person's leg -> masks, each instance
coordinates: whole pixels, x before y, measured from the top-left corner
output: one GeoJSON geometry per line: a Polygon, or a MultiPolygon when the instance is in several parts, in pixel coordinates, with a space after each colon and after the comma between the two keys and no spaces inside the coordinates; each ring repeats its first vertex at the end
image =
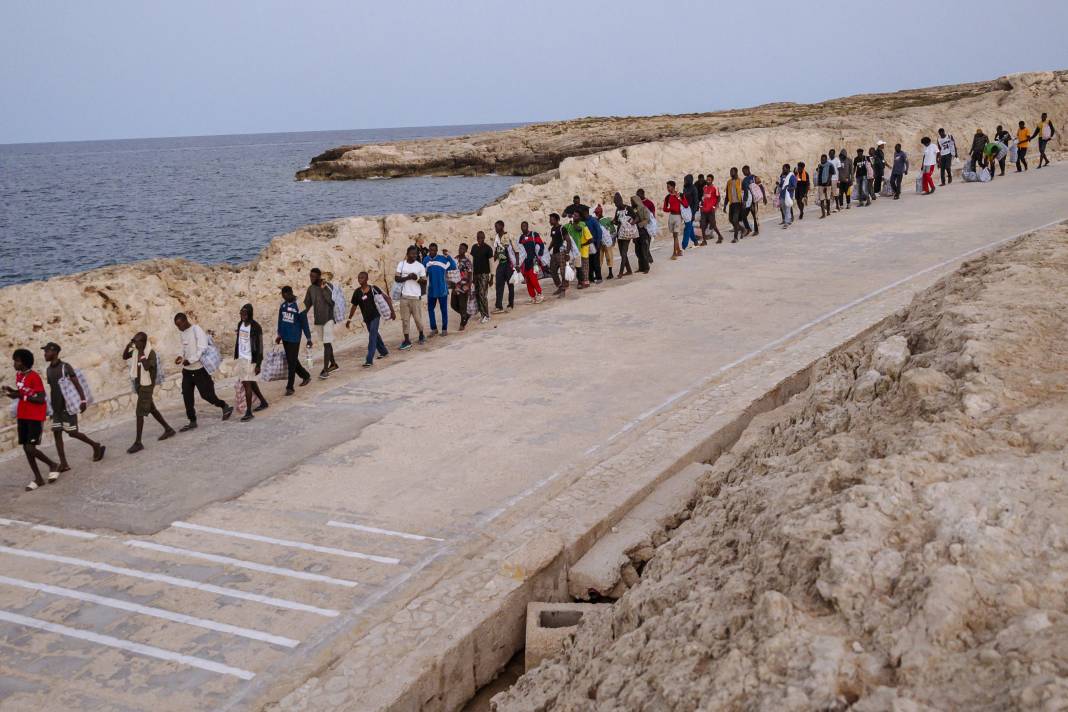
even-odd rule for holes
{"type": "Polygon", "coordinates": [[[30,443],[24,443],[23,448],[34,477],[34,482],[39,486],[44,486],[46,482],[41,475],[37,462],[39,452],[34,444],[30,443]]]}
{"type": "Polygon", "coordinates": [[[289,392],[293,391],[296,372],[296,367],[299,366],[299,343],[283,342],[283,346],[287,365],[287,376],[286,391],[289,392]]]}
{"type": "Polygon", "coordinates": [[[127,451],[133,453],[143,448],[142,440],[144,421],[144,416],[139,413],[136,416],[136,431],[135,440],[132,446],[127,451]]]}
{"type": "Polygon", "coordinates": [[[615,258],[616,244],[612,245],[603,247],[601,254],[604,262],[607,263],[608,275],[608,279],[614,279],[614,270],[613,270],[615,258]]]}
{"type": "Polygon", "coordinates": [[[405,297],[401,297],[400,308],[400,318],[403,336],[403,340],[402,345],[406,344],[410,344],[410,320],[413,300],[405,297]]]}
{"type": "Polygon", "coordinates": [[[428,297],[427,302],[427,308],[429,319],[429,325],[432,333],[438,333],[435,310],[436,306],[436,298],[428,297]]]}
{"type": "Polygon", "coordinates": [[[373,364],[374,358],[378,343],[378,330],[381,318],[377,317],[370,322],[365,324],[368,332],[368,340],[365,360],[365,364],[373,364]]]}
{"type": "Polygon", "coordinates": [[[1017,148],[1017,165],[1016,163],[1017,172],[1022,172],[1027,169],[1027,164],[1026,159],[1027,147],[1017,148]]]}
{"type": "Polygon", "coordinates": [[[723,235],[719,230],[717,224],[716,216],[716,212],[714,209],[710,214],[710,223],[712,230],[717,236],[717,242],[722,243],[723,239],[723,235]]]}
{"type": "Polygon", "coordinates": [[[164,431],[163,435],[161,435],[160,440],[165,439],[173,435],[175,431],[164,418],[154,404],[151,407],[150,413],[155,420],[163,427],[164,431]]]}
{"type": "Polygon", "coordinates": [[[188,422],[195,426],[197,419],[194,400],[194,383],[193,372],[188,369],[182,369],[182,394],[188,422]]]}
{"type": "Polygon", "coordinates": [[[54,442],[59,462],[59,471],[64,472],[70,470],[69,465],[66,459],[63,438],[62,423],[59,421],[53,421],[53,432],[54,442]]]}
{"type": "Polygon", "coordinates": [[[631,243],[630,239],[619,241],[620,263],[620,276],[631,275],[633,272],[629,259],[629,252],[631,243]]]}
{"type": "Polygon", "coordinates": [[[418,331],[420,341],[425,340],[425,327],[424,310],[420,306],[420,300],[415,300],[411,311],[414,322],[418,331]]]}
{"type": "Polygon", "coordinates": [[[210,374],[202,368],[194,372],[194,379],[197,389],[203,400],[225,411],[229,409],[228,404],[217,396],[215,391],[214,382],[210,374]]]}
{"type": "Polygon", "coordinates": [[[1006,163],[1007,157],[1003,155],[998,158],[999,172],[1000,176],[1004,176],[1005,172],[1006,163]]]}
{"type": "Polygon", "coordinates": [[[600,268],[600,247],[598,247],[597,253],[591,253],[589,268],[590,281],[600,282],[602,280],[600,268]]]}
{"type": "Polygon", "coordinates": [[[243,381],[242,384],[244,392],[244,396],[246,407],[244,418],[252,418],[252,412],[253,383],[249,381],[243,381]]]}
{"type": "Polygon", "coordinates": [[[639,236],[635,245],[635,253],[640,273],[648,273],[649,267],[646,255],[647,246],[649,238],[647,229],[643,227],[639,227],[639,236]]]}
{"type": "Polygon", "coordinates": [[[495,281],[495,297],[494,308],[496,312],[500,312],[504,310],[503,298],[507,280],[505,273],[506,265],[498,262],[496,269],[494,283],[495,281]]]}
{"type": "Polygon", "coordinates": [[[589,286],[589,258],[588,257],[581,257],[580,259],[579,276],[578,274],[579,282],[579,289],[589,286]]]}
{"type": "Polygon", "coordinates": [[[442,334],[448,331],[448,295],[437,297],[441,313],[442,329],[442,334]]]}
{"type": "MultiPolygon", "coordinates": [[[[81,433],[76,420],[66,429],[66,434],[72,438],[88,445],[92,448],[94,453],[93,457],[93,461],[99,461],[103,457],[105,448],[102,444],[81,433]]],[[[57,453],[59,452],[57,440],[57,453]]]]}

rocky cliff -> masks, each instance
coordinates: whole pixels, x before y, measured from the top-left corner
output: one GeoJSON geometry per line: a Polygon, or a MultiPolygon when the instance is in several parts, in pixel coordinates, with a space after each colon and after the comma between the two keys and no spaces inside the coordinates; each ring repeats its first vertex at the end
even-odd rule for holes
{"type": "MultiPolygon", "coordinates": [[[[977,125],[989,128],[1023,119],[1031,123],[1047,110],[1059,127],[1068,119],[1068,72],[1017,75],[986,84],[986,92],[975,94],[970,91],[947,102],[905,106],[887,104],[884,112],[868,114],[817,114],[772,127],[720,131],[703,137],[645,143],[563,160],[552,173],[514,185],[504,197],[472,214],[397,215],[348,218],[302,228],[276,238],[252,261],[244,265],[202,265],[183,260],[155,260],[112,267],[0,289],[0,343],[8,351],[21,346],[38,348],[49,340],[57,341],[75,364],[86,370],[98,397],[127,391],[128,387],[119,352],[135,331],[145,330],[165,353],[177,353],[178,337],[171,318],[181,310],[218,335],[226,356],[240,305],[251,301],[268,334],[273,332],[279,287],[290,283],[301,293],[312,265],[335,274],[342,285],[354,285],[357,272],[367,269],[380,284],[384,271],[391,274],[405,247],[419,236],[454,249],[460,241],[472,241],[477,230],[491,231],[494,220],[502,219],[513,233],[523,219],[547,233],[547,213],[560,210],[578,193],[589,203],[608,203],[615,190],[627,196],[643,185],[654,198],[661,194],[664,181],[691,172],[714,172],[721,185],[729,167],[751,164],[757,173],[775,176],[784,161],[813,160],[830,146],[869,147],[879,138],[901,142],[915,153],[919,138],[944,125],[964,142],[977,125]]],[[[0,381],[11,378],[9,372],[0,371],[0,381]]],[[[947,88],[945,96],[958,96],[947,88]]]]}
{"type": "Polygon", "coordinates": [[[813,104],[775,103],[751,108],[708,113],[638,117],[596,117],[535,124],[508,130],[456,137],[348,146],[330,149],[312,158],[309,167],[297,172],[296,179],[339,180],[378,177],[478,175],[494,173],[502,175],[530,176],[557,168],[564,159],[647,142],[698,137],[744,129],[773,127],[808,118],[881,115],[891,111],[970,98],[1009,88],[1005,79],[969,84],[906,90],[893,93],[860,95],[813,104]]]}

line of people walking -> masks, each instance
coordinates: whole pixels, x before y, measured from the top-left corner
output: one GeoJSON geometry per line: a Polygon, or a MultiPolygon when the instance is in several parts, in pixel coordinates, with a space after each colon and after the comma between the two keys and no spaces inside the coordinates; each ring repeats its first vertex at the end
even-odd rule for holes
{"type": "MultiPolygon", "coordinates": [[[[622,280],[651,271],[653,240],[661,231],[656,204],[640,188],[626,201],[620,192],[613,194],[609,217],[600,203],[591,209],[577,194],[560,212],[548,214],[548,241],[523,220],[514,239],[501,219],[494,223],[492,244],[480,229],[471,245],[461,242],[454,257],[433,241],[425,247],[421,238],[407,248],[385,289],[371,283],[367,271],[359,272],[351,298],[318,268],[312,268],[301,305],[292,286],[281,287],[274,341],[282,350],[266,351],[263,327],[255,320],[253,304],[242,305],[234,331],[235,406],[217,395],[213,375],[223,361],[211,335],[182,312],[173,317],[182,348],[173,363],[181,368],[181,389],[187,423],[175,430],[154,404],[155,389],[164,382],[164,363],[145,332],[135,333],[122,352],[136,400],[136,436],[127,453],[142,452],[144,421],[150,417],[161,427],[160,442],[198,427],[196,393],[227,421],[238,407],[245,423],[270,406],[260,387],[261,381],[286,378],[285,396],[311,383],[312,348],[317,341],[322,347],[322,380],[341,368],[334,354],[335,329],[342,321],[349,330],[358,311],[368,336],[363,366],[367,369],[390,353],[380,333],[384,322],[399,319],[403,336],[400,351],[449,334],[450,309],[458,315],[460,332],[476,317],[483,324],[514,308],[516,286],[524,285],[531,305],[544,302],[543,280],[552,280],[555,297],[564,299],[572,285],[581,291],[608,280],[622,280]],[[489,287],[494,287],[493,310],[489,301],[489,287]]],[[[60,359],[61,346],[51,341],[43,347],[48,392],[28,349],[14,351],[15,386],[3,389],[15,401],[18,435],[33,474],[28,492],[56,480],[69,469],[63,435],[90,446],[94,462],[105,457],[106,447],[78,430],[78,417],[93,400],[82,372],[60,359]],[[44,423],[51,417],[58,462],[40,452],[44,423]]],[[[783,230],[804,217],[813,181],[821,219],[843,210],[869,206],[880,197],[901,198],[903,177],[909,173],[909,157],[898,143],[888,159],[882,139],[867,149],[832,148],[820,156],[810,174],[805,162],[785,163],[770,192],[783,230]]],[[[672,240],[672,261],[691,249],[725,241],[716,221],[721,209],[732,227],[731,244],[760,233],[759,210],[770,202],[764,181],[746,165],[732,168],[721,192],[712,173],[685,176],[681,188],[669,179],[659,213],[672,240]]],[[[1039,168],[1049,164],[1047,146],[1057,132],[1045,113],[1032,132],[1022,120],[1015,138],[998,125],[993,141],[978,129],[963,174],[966,180],[979,169],[1004,174],[1007,159],[1016,164],[1018,173],[1028,169],[1026,157],[1031,140],[1039,138],[1039,168]]],[[[933,195],[936,166],[943,186],[953,181],[952,161],[959,156],[955,138],[940,127],[936,141],[924,136],[917,192],[933,195]]]]}

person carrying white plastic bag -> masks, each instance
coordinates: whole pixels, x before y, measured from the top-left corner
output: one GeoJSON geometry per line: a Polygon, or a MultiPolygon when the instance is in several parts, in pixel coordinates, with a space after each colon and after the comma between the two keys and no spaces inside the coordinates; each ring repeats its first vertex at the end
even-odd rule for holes
{"type": "Polygon", "coordinates": [[[89,445],[93,450],[93,462],[100,461],[104,456],[106,447],[78,430],[78,415],[84,412],[93,399],[87,381],[82,373],[60,359],[60,346],[52,341],[43,347],[44,358],[48,365],[45,371],[45,378],[50,390],[52,413],[52,430],[59,463],[59,473],[71,470],[66,458],[63,437],[64,433],[74,439],[89,445]]]}
{"type": "Polygon", "coordinates": [[[782,172],[777,183],[777,193],[779,200],[779,205],[783,222],[782,226],[785,230],[790,226],[793,220],[793,211],[794,199],[796,188],[796,177],[793,173],[789,164],[783,164],[782,172]]]}
{"type": "Polygon", "coordinates": [[[200,326],[191,323],[186,314],[180,312],[173,317],[176,328],[181,332],[181,354],[175,359],[175,363],[182,366],[182,392],[188,423],[178,430],[184,432],[197,428],[197,416],[194,400],[194,389],[199,393],[202,399],[221,410],[223,420],[228,420],[234,408],[216,396],[214,381],[201,360],[210,343],[207,335],[200,326]]]}

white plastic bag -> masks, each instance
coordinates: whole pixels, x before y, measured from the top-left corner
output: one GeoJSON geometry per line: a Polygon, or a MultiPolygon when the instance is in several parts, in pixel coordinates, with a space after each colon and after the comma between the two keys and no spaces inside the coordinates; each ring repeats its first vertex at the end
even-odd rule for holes
{"type": "Polygon", "coordinates": [[[565,264],[564,277],[565,281],[570,282],[576,280],[576,274],[575,270],[570,263],[565,264]]]}
{"type": "Polygon", "coordinates": [[[524,280],[521,274],[518,270],[513,269],[513,273],[509,279],[509,283],[516,286],[524,284],[524,280]]]}
{"type": "Polygon", "coordinates": [[[986,167],[983,167],[978,173],[978,178],[979,182],[988,182],[992,179],[990,170],[986,167]]]}
{"type": "Polygon", "coordinates": [[[377,289],[377,287],[373,287],[372,289],[374,296],[375,305],[380,315],[381,321],[387,321],[391,320],[391,310],[383,292],[377,289]]]}
{"type": "Polygon", "coordinates": [[[345,320],[345,309],[346,305],[345,294],[345,290],[339,285],[335,283],[330,284],[331,297],[333,304],[333,321],[337,324],[342,324],[345,320]]]}

